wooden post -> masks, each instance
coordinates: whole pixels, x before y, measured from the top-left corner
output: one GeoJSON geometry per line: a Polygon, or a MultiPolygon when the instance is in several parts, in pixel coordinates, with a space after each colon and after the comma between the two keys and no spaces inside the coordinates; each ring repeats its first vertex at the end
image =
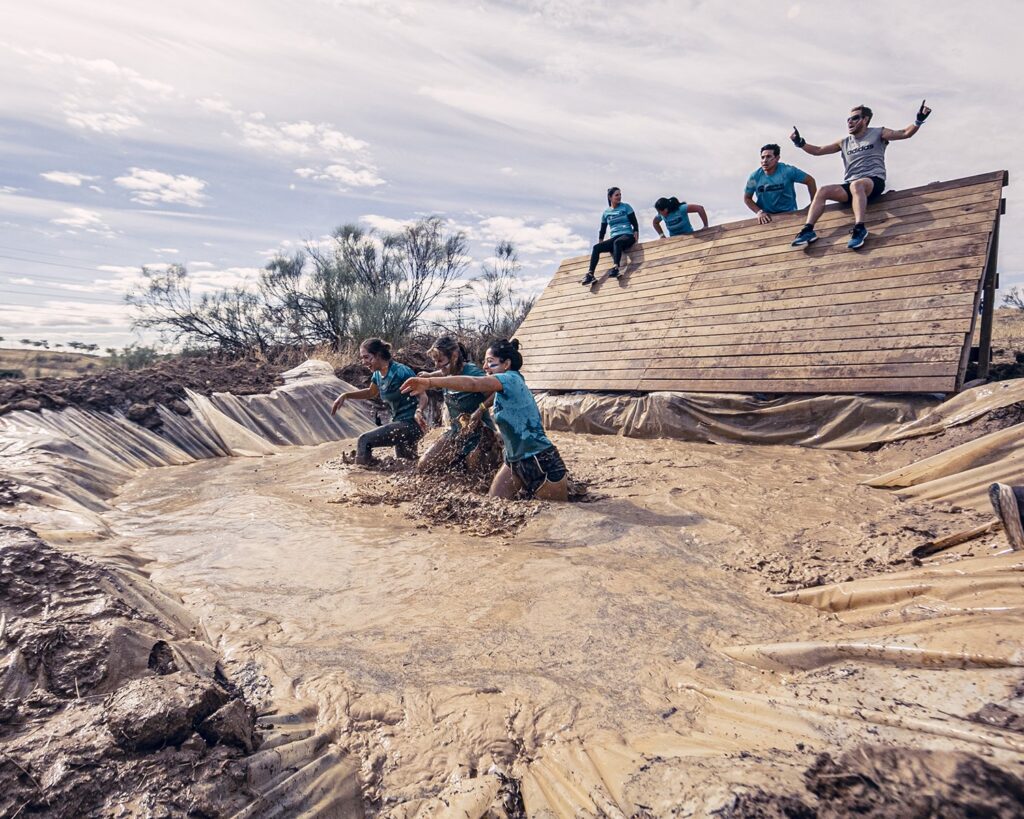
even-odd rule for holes
{"type": "Polygon", "coordinates": [[[982,379],[988,377],[991,357],[991,343],[994,313],[994,305],[997,277],[997,261],[1000,217],[997,213],[995,222],[986,265],[983,294],[983,308],[980,332],[977,378],[982,379]]]}

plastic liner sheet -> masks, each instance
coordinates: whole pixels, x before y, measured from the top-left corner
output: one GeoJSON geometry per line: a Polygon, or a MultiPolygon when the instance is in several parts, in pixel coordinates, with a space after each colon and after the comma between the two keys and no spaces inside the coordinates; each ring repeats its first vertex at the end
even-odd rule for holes
{"type": "Polygon", "coordinates": [[[211,398],[192,393],[187,399],[192,414],[183,417],[158,406],[163,425],[156,433],[127,420],[123,415],[71,408],[59,411],[15,412],[0,417],[0,477],[15,483],[24,499],[32,504],[74,512],[98,513],[106,509],[106,501],[140,469],[185,464],[201,459],[226,456],[257,456],[271,454],[282,445],[310,445],[357,436],[374,425],[361,407],[347,406],[332,419],[328,410],[338,393],[355,388],[335,377],[328,363],[313,360],[284,374],[285,385],[265,395],[238,396],[217,393],[211,398]]]}
{"type": "Polygon", "coordinates": [[[974,440],[864,482],[867,485],[880,488],[899,488],[902,495],[932,500],[941,500],[989,512],[988,487],[995,482],[1017,485],[1024,484],[1024,424],[1018,424],[974,440]]]}
{"type": "Polygon", "coordinates": [[[594,434],[610,434],[644,438],[668,437],[698,442],[796,445],[832,449],[857,450],[877,444],[933,433],[968,421],[995,409],[1024,401],[1024,378],[978,386],[944,401],[940,396],[916,395],[828,395],[763,397],[753,395],[658,392],[640,395],[586,393],[538,394],[538,401],[547,429],[594,434]]]}

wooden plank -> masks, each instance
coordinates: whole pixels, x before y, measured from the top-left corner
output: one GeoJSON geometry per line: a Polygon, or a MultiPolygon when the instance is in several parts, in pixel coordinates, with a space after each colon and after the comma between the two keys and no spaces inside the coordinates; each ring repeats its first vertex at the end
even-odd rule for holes
{"type": "MultiPolygon", "coordinates": [[[[682,379],[630,379],[626,380],[574,379],[573,386],[566,387],[562,381],[551,378],[536,378],[526,374],[528,384],[535,390],[640,391],[675,391],[717,393],[820,394],[822,381],[811,378],[762,380],[764,379],[723,379],[698,382],[682,379]]],[[[863,394],[892,392],[945,393],[952,390],[955,380],[951,377],[871,377],[859,378],[832,379],[828,382],[830,394],[863,394]]]]}
{"type": "MultiPolygon", "coordinates": [[[[847,292],[862,292],[867,288],[888,289],[965,282],[976,284],[982,264],[968,266],[946,260],[942,262],[908,266],[897,274],[891,268],[877,269],[869,279],[856,279],[856,269],[846,268],[840,273],[820,278],[799,277],[792,279],[775,279],[757,286],[747,284],[731,287],[693,289],[690,281],[659,289],[654,293],[648,290],[632,290],[616,299],[596,300],[589,302],[591,312],[598,314],[612,306],[650,305],[653,294],[663,301],[676,301],[680,304],[741,304],[762,303],[798,297],[827,296],[847,292]],[[950,268],[951,263],[962,265],[950,268]]],[[[570,305],[577,305],[581,308],[588,303],[559,301],[536,306],[537,316],[562,315],[570,305]]]]}
{"type": "Polygon", "coordinates": [[[820,283],[836,283],[901,277],[953,269],[980,270],[984,267],[987,234],[977,234],[962,240],[951,241],[919,252],[888,257],[878,254],[861,260],[861,264],[852,267],[845,258],[829,257],[825,262],[786,271],[786,275],[779,277],[778,272],[747,266],[737,271],[738,275],[698,279],[690,273],[680,277],[678,288],[671,278],[654,280],[639,278],[628,283],[629,295],[608,292],[588,293],[579,288],[564,292],[548,289],[533,307],[541,314],[551,308],[565,309],[571,306],[589,307],[599,299],[626,298],[641,294],[645,298],[665,296],[685,291],[691,299],[699,298],[707,292],[716,295],[768,292],[781,288],[805,286],[820,283]]]}
{"type": "Polygon", "coordinates": [[[556,326],[560,329],[569,327],[586,328],[598,325],[629,325],[637,322],[677,315],[677,326],[689,326],[728,321],[758,322],[800,316],[811,318],[822,316],[838,316],[864,312],[877,313],[927,307],[940,308],[974,303],[973,293],[957,293],[934,295],[903,294],[897,297],[880,296],[873,290],[873,298],[866,301],[857,294],[846,294],[836,297],[838,301],[833,304],[822,304],[810,299],[811,304],[788,305],[775,303],[760,305],[745,311],[739,311],[728,305],[701,307],[686,305],[636,305],[619,309],[613,308],[606,313],[583,313],[576,317],[559,316],[541,317],[528,328],[556,326]]]}
{"type": "MultiPolygon", "coordinates": [[[[788,245],[804,222],[806,211],[800,211],[792,224],[782,223],[776,217],[769,226],[753,226],[745,232],[728,231],[728,226],[714,227],[684,236],[641,242],[627,252],[627,257],[642,253],[644,267],[679,256],[694,258],[710,245],[716,252],[725,252],[729,248],[762,247],[777,243],[788,245]]],[[[868,223],[873,235],[887,225],[906,224],[945,220],[960,215],[981,215],[992,219],[999,207],[1000,189],[991,187],[987,192],[979,190],[951,201],[936,198],[925,201],[924,197],[906,202],[888,212],[869,212],[868,223]]],[[[852,214],[848,209],[824,215],[815,226],[820,236],[844,234],[852,223],[852,214]]],[[[565,270],[581,276],[589,263],[589,254],[563,262],[565,270]]],[[[603,265],[606,260],[606,254],[601,256],[603,265]]]]}
{"type": "Polygon", "coordinates": [[[721,336],[703,335],[679,337],[665,335],[672,328],[640,329],[625,333],[613,330],[589,334],[583,342],[573,331],[560,331],[543,335],[517,334],[530,357],[550,355],[564,361],[564,342],[572,340],[574,350],[578,344],[591,345],[595,348],[607,347],[636,349],[642,351],[660,346],[693,348],[744,345],[777,345],[851,343],[877,344],[906,342],[911,347],[916,339],[939,335],[948,337],[963,336],[964,319],[959,318],[908,324],[903,327],[904,332],[894,335],[893,327],[872,322],[859,325],[805,329],[763,331],[758,327],[736,335],[726,341],[721,336]]]}
{"type": "MultiPolygon", "coordinates": [[[[694,288],[724,285],[767,278],[780,274],[790,277],[828,272],[828,268],[847,270],[869,269],[890,264],[896,265],[937,259],[979,255],[987,252],[990,226],[978,223],[960,231],[953,230],[942,236],[906,236],[904,241],[887,240],[875,244],[869,253],[852,255],[845,246],[819,249],[815,246],[812,253],[786,247],[776,253],[766,254],[753,262],[746,260],[724,264],[705,262],[696,277],[694,288]]],[[[666,268],[656,276],[649,277],[645,271],[639,271],[623,281],[611,280],[593,290],[587,290],[573,280],[570,287],[551,284],[538,301],[538,305],[565,293],[581,302],[604,294],[612,287],[611,294],[644,284],[672,281],[672,268],[666,268]]],[[[693,279],[687,270],[687,279],[693,279]]]]}
{"type": "MultiPolygon", "coordinates": [[[[746,347],[746,352],[736,349],[724,354],[707,356],[681,354],[678,350],[651,356],[645,366],[649,374],[656,370],[667,369],[680,372],[694,370],[711,373],[734,368],[770,370],[776,368],[800,366],[818,367],[837,366],[862,366],[869,369],[876,365],[901,364],[932,364],[940,367],[942,374],[955,371],[959,363],[956,357],[950,358],[951,346],[888,350],[864,350],[856,352],[831,352],[815,351],[811,353],[763,354],[751,352],[757,348],[746,347]]],[[[606,350],[590,354],[576,366],[577,372],[636,370],[637,359],[625,359],[615,350],[606,350]]],[[[531,367],[536,371],[564,367],[564,360],[541,360],[531,357],[531,367]]]]}
{"type": "MultiPolygon", "coordinates": [[[[681,345],[674,339],[652,339],[645,341],[637,341],[630,347],[631,351],[643,357],[656,357],[660,360],[687,358],[707,358],[722,359],[732,356],[745,356],[801,354],[806,358],[816,355],[870,352],[890,353],[940,349],[947,356],[950,348],[958,350],[964,342],[964,333],[949,333],[921,336],[902,336],[895,338],[827,339],[823,340],[778,342],[772,343],[745,342],[745,338],[736,339],[735,343],[712,345],[681,345]]],[[[605,358],[626,360],[617,345],[598,342],[572,345],[572,351],[583,360],[598,360],[598,353],[606,353],[605,358]]],[[[562,350],[542,348],[528,351],[530,364],[565,364],[565,355],[562,350]]]]}

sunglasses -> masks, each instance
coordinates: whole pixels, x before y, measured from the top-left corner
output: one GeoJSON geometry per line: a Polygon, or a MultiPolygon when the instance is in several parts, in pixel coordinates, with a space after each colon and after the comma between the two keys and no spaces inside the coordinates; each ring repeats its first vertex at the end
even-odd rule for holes
{"type": "Polygon", "coordinates": [[[856,116],[847,117],[847,122],[850,123],[856,122],[862,119],[862,115],[854,115],[856,116]]]}

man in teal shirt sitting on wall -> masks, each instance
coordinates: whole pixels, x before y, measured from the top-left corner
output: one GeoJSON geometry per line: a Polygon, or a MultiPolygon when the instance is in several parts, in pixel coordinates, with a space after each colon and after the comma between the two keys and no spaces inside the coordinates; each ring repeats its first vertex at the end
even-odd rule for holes
{"type": "Polygon", "coordinates": [[[761,225],[772,222],[771,214],[796,211],[798,208],[794,183],[807,185],[810,199],[814,198],[817,188],[814,178],[802,170],[779,161],[781,150],[778,144],[767,144],[761,148],[760,168],[754,171],[748,179],[745,190],[744,201],[745,205],[756,214],[761,225]]]}

